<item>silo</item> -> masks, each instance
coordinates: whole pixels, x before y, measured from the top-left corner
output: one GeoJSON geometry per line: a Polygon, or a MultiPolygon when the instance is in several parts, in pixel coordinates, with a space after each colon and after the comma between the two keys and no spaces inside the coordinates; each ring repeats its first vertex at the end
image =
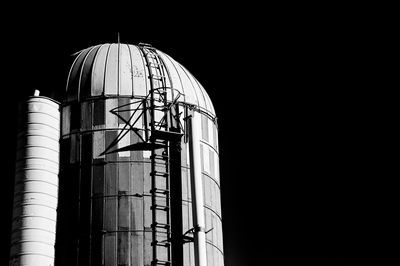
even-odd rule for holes
{"type": "Polygon", "coordinates": [[[66,94],[62,102],[61,165],[56,251],[56,265],[176,265],[195,266],[195,258],[206,259],[201,265],[223,266],[222,221],[221,215],[217,126],[216,115],[210,99],[203,87],[185,68],[166,54],[146,44],[132,45],[118,43],[97,45],[83,50],[78,53],[71,67],[66,86],[66,94]]]}
{"type": "Polygon", "coordinates": [[[21,104],[19,114],[20,118],[17,145],[16,167],[14,195],[14,206],[12,226],[10,257],[9,266],[20,266],[27,265],[32,266],[37,265],[50,266],[54,265],[54,251],[56,228],[56,215],[58,187],[60,122],[59,103],[49,98],[40,96],[38,91],[26,101],[21,104]]]}

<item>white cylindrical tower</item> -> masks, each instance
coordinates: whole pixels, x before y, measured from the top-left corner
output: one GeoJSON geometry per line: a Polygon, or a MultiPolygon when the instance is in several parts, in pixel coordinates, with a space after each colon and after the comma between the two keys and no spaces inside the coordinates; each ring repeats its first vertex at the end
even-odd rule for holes
{"type": "Polygon", "coordinates": [[[58,188],[60,120],[59,103],[49,98],[40,96],[36,90],[34,95],[20,106],[20,123],[18,135],[17,146],[13,217],[9,266],[54,266],[54,253],[58,188]]]}

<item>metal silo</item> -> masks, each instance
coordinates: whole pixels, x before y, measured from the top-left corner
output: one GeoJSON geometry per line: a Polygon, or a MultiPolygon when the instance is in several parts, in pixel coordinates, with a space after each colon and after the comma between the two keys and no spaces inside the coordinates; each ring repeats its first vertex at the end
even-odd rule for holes
{"type": "Polygon", "coordinates": [[[219,173],[218,162],[218,142],[216,116],[211,100],[199,82],[182,66],[166,54],[146,44],[130,45],[117,43],[93,46],[78,53],[69,73],[65,97],[61,104],[62,114],[60,185],[56,249],[56,265],[148,265],[223,266],[223,253],[219,173]]]}
{"type": "Polygon", "coordinates": [[[10,256],[9,266],[32,265],[54,266],[54,247],[56,235],[56,217],[58,186],[60,121],[59,104],[50,98],[40,96],[37,90],[34,96],[29,97],[28,101],[21,104],[19,113],[20,117],[17,144],[17,148],[13,214],[10,256]]]}

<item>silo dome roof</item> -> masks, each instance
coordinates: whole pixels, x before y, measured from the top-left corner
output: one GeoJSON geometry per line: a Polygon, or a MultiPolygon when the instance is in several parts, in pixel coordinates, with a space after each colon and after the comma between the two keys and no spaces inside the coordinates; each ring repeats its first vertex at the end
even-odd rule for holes
{"type": "MultiPolygon", "coordinates": [[[[149,74],[149,68],[146,63],[145,56],[139,47],[135,45],[116,43],[93,46],[78,52],[74,61],[71,67],[67,82],[67,101],[82,100],[102,95],[109,96],[121,96],[144,97],[148,95],[150,87],[149,74]]],[[[200,83],[180,64],[166,54],[154,48],[157,53],[163,62],[166,69],[167,81],[167,86],[174,88],[184,95],[178,100],[198,107],[215,118],[215,111],[212,103],[208,95],[200,83]]]]}

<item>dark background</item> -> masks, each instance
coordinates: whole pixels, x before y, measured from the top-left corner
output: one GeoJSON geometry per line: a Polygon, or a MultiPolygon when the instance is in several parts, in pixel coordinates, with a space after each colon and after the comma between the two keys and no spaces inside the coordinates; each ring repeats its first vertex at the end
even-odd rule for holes
{"type": "MultiPolygon", "coordinates": [[[[139,17],[140,8],[128,16],[116,14],[112,17],[98,14],[90,17],[84,12],[70,12],[66,17],[55,11],[48,18],[37,13],[11,17],[2,24],[2,71],[1,100],[3,167],[2,177],[3,191],[0,195],[3,208],[3,232],[1,244],[8,248],[11,222],[13,190],[13,178],[16,134],[17,102],[38,88],[45,97],[55,90],[64,90],[73,53],[90,46],[108,42],[117,42],[118,31],[122,43],[136,44],[146,42],[163,51],[187,68],[204,86],[214,104],[219,121],[220,159],[225,266],[310,264],[314,265],[344,265],[347,243],[345,239],[347,219],[345,204],[346,180],[352,173],[346,169],[351,162],[351,152],[346,135],[351,134],[346,109],[352,84],[346,79],[351,73],[353,32],[341,24],[342,17],[325,13],[299,14],[295,8],[281,10],[277,15],[273,9],[243,8],[240,4],[232,11],[224,7],[200,9],[198,13],[178,12],[178,15],[152,13],[139,17]]],[[[8,249],[2,248],[0,265],[8,265],[8,249]]]]}

